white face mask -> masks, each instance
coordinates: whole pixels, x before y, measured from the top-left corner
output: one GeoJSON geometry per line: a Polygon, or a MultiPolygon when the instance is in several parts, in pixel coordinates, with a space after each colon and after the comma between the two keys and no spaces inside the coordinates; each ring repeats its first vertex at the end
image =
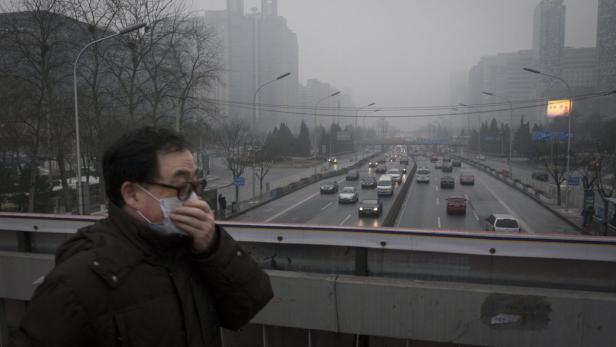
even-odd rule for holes
{"type": "MultiPolygon", "coordinates": [[[[168,235],[175,234],[187,235],[187,233],[178,228],[173,222],[170,217],[170,215],[175,208],[180,206],[184,203],[176,197],[162,198],[158,198],[140,185],[136,185],[151,197],[159,202],[163,216],[163,220],[159,223],[153,223],[138,210],[136,211],[143,219],[147,221],[152,229],[168,235]]],[[[198,200],[197,195],[193,191],[187,201],[198,200]]]]}

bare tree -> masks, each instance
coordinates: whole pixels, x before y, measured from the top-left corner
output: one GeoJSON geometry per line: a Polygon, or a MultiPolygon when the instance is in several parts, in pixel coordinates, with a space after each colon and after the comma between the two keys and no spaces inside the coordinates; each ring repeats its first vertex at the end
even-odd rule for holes
{"type": "Polygon", "coordinates": [[[67,117],[65,112],[68,106],[65,97],[70,89],[70,58],[75,52],[74,38],[66,34],[75,29],[76,23],[60,13],[61,7],[57,1],[49,0],[20,0],[12,3],[9,12],[4,14],[2,42],[0,44],[3,48],[2,75],[18,83],[12,91],[15,98],[24,98],[29,102],[24,102],[21,108],[15,111],[15,119],[20,122],[23,135],[21,141],[26,147],[27,162],[21,168],[23,173],[27,173],[28,211],[33,212],[36,195],[36,182],[39,171],[41,152],[50,141],[44,141],[52,136],[51,129],[66,128],[67,117]]]}
{"type": "MultiPolygon", "coordinates": [[[[217,142],[224,151],[226,167],[231,172],[234,179],[242,176],[246,167],[251,164],[249,153],[249,147],[252,143],[250,129],[246,123],[238,120],[230,120],[232,121],[223,122],[216,133],[217,142]]],[[[239,201],[239,189],[236,185],[235,192],[235,201],[239,201]]]]}

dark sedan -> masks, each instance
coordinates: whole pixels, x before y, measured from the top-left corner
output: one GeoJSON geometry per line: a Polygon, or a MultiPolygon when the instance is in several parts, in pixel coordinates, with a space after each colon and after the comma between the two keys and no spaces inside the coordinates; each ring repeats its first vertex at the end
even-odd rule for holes
{"type": "Polygon", "coordinates": [[[466,214],[466,201],[465,197],[457,196],[453,196],[448,198],[447,199],[447,206],[446,210],[447,214],[466,214]]]}
{"type": "Polygon", "coordinates": [[[451,189],[455,188],[455,181],[453,177],[449,176],[445,176],[441,178],[440,183],[440,187],[444,189],[450,188],[451,189]]]}
{"type": "Polygon", "coordinates": [[[372,189],[376,188],[377,184],[377,182],[376,177],[371,176],[369,177],[365,177],[361,179],[361,188],[366,189],[372,189]]]}
{"type": "Polygon", "coordinates": [[[536,180],[543,181],[548,181],[549,178],[547,173],[545,172],[533,172],[532,174],[532,178],[536,180]]]}
{"type": "Polygon", "coordinates": [[[346,178],[347,181],[354,181],[359,179],[359,173],[356,169],[355,171],[351,171],[347,173],[346,178]]]}
{"type": "Polygon", "coordinates": [[[387,166],[383,165],[379,165],[376,169],[376,173],[386,173],[387,169],[387,166]]]}
{"type": "Polygon", "coordinates": [[[374,216],[378,217],[382,214],[383,208],[381,200],[375,199],[369,200],[362,200],[358,209],[358,213],[360,217],[365,216],[374,216]]]}
{"type": "Polygon", "coordinates": [[[338,192],[338,183],[334,181],[335,182],[332,182],[326,183],[320,186],[320,193],[323,194],[333,194],[338,192]]]}
{"type": "Polygon", "coordinates": [[[462,165],[461,161],[459,160],[452,160],[452,166],[455,167],[461,167],[462,165]]]}

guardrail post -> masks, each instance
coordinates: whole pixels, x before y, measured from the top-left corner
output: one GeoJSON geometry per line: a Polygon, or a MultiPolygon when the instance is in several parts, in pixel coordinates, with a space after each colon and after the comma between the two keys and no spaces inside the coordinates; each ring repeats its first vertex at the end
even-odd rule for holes
{"type": "Polygon", "coordinates": [[[8,346],[9,344],[9,338],[8,325],[5,304],[5,299],[1,298],[0,299],[0,345],[1,347],[8,346]]]}

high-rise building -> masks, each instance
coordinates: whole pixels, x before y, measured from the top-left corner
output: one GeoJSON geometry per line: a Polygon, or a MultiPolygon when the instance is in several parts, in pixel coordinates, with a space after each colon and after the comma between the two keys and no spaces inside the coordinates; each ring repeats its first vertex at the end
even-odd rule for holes
{"type": "MultiPolygon", "coordinates": [[[[223,71],[220,84],[216,93],[221,99],[231,101],[226,107],[221,108],[221,112],[228,116],[252,122],[253,114],[251,105],[256,91],[259,86],[289,71],[291,75],[261,89],[257,95],[257,104],[280,105],[297,105],[299,62],[298,43],[296,35],[287,26],[286,19],[278,15],[276,0],[262,0],[261,13],[254,7],[251,14],[244,14],[244,0],[227,0],[227,9],[223,11],[206,11],[206,20],[217,32],[222,44],[222,55],[223,71]]],[[[263,131],[269,130],[280,121],[294,120],[277,108],[259,109],[256,113],[256,129],[263,131]]]]}
{"type": "MultiPolygon", "coordinates": [[[[616,89],[616,0],[599,0],[598,6],[597,29],[596,47],[597,77],[597,86],[599,91],[610,91],[616,89]]],[[[616,99],[612,97],[600,99],[600,111],[603,115],[612,116],[616,116],[616,99]]]]}
{"type": "Polygon", "coordinates": [[[532,48],[535,67],[546,73],[557,75],[561,74],[562,62],[561,63],[564,46],[565,32],[565,7],[562,0],[542,0],[536,7],[534,11],[534,22],[532,48]]]}

